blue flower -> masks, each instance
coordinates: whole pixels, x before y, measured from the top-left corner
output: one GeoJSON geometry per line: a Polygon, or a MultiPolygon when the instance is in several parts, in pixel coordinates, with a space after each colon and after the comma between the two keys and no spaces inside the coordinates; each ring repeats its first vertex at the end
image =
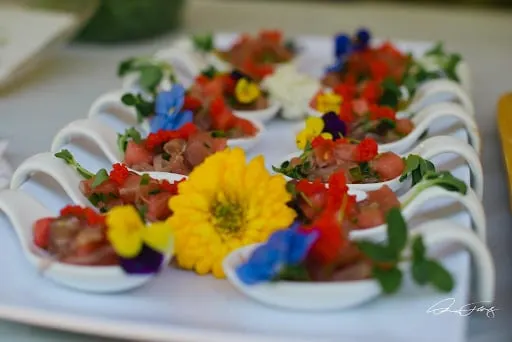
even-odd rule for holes
{"type": "Polygon", "coordinates": [[[180,128],[184,125],[193,121],[193,113],[190,111],[181,111],[184,103],[185,89],[180,84],[175,84],[170,91],[163,91],[157,94],[155,109],[155,116],[151,119],[150,124],[151,132],[156,132],[160,130],[176,130],[180,128]]]}
{"type": "Polygon", "coordinates": [[[335,36],[335,40],[334,44],[335,46],[334,50],[335,54],[335,58],[340,59],[338,58],[344,57],[349,54],[351,53],[352,47],[352,41],[350,37],[348,35],[344,34],[340,34],[340,35],[335,36]]]}
{"type": "Polygon", "coordinates": [[[329,133],[333,136],[333,140],[336,140],[346,135],[346,123],[342,120],[340,118],[335,112],[328,112],[322,116],[324,123],[324,127],[323,132],[329,133]]]}
{"type": "Polygon", "coordinates": [[[305,259],[309,250],[318,237],[318,232],[312,231],[307,233],[299,230],[300,223],[295,222],[290,228],[275,232],[266,243],[256,248],[248,260],[237,268],[236,272],[240,280],[246,284],[251,285],[272,280],[280,271],[285,265],[297,265],[305,259]]]}
{"type": "Polygon", "coordinates": [[[362,28],[364,29],[359,29],[356,33],[355,37],[354,48],[355,50],[360,51],[365,49],[368,48],[371,38],[371,34],[369,30],[362,28]]]}

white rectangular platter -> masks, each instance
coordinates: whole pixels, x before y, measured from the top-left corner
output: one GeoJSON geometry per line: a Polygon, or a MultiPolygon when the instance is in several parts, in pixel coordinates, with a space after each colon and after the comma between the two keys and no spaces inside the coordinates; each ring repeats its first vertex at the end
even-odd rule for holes
{"type": "MultiPolygon", "coordinates": [[[[3,254],[0,260],[1,279],[0,292],[0,318],[58,329],[143,341],[170,341],[247,342],[290,341],[398,342],[465,341],[467,318],[449,313],[437,316],[426,313],[429,307],[446,298],[454,298],[457,304],[463,305],[468,302],[470,290],[470,260],[467,254],[452,247],[436,250],[436,254],[442,253],[443,262],[456,278],[456,286],[450,294],[441,294],[412,286],[408,282],[400,293],[391,297],[382,297],[365,305],[348,311],[324,313],[300,313],[274,309],[255,302],[236,291],[227,281],[170,268],[144,287],[131,292],[114,295],[95,295],[76,292],[56,285],[43,278],[23,257],[10,223],[0,214],[0,249],[3,254]]],[[[295,151],[292,123],[278,120],[269,124],[261,143],[249,153],[249,157],[264,153],[268,166],[278,162],[279,158],[295,151]]],[[[71,200],[48,179],[35,176],[21,187],[56,213],[71,200]]],[[[318,74],[321,66],[329,62],[330,38],[301,38],[306,51],[301,64],[310,74],[318,74]]],[[[468,215],[448,202],[439,200],[435,205],[426,205],[411,223],[413,227],[426,219],[448,218],[470,227],[468,215]]],[[[92,171],[110,167],[109,162],[94,149],[78,141],[67,146],[81,164],[92,171]]],[[[449,169],[458,177],[469,183],[468,167],[452,155],[443,155],[433,160],[440,169],[449,169]]],[[[447,134],[467,139],[465,132],[451,121],[440,121],[431,128],[429,135],[447,134]]],[[[402,43],[400,47],[418,53],[423,52],[430,45],[422,43],[402,43]]],[[[105,122],[119,130],[126,128],[126,124],[105,118],[105,122]]]]}

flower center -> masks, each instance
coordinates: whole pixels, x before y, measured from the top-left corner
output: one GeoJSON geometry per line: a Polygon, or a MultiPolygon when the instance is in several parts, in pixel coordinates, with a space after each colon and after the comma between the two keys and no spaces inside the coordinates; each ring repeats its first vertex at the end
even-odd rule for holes
{"type": "Polygon", "coordinates": [[[241,207],[235,204],[222,202],[218,202],[213,206],[212,211],[213,215],[215,219],[215,226],[223,233],[230,234],[235,234],[239,232],[243,224],[243,211],[241,207]]]}

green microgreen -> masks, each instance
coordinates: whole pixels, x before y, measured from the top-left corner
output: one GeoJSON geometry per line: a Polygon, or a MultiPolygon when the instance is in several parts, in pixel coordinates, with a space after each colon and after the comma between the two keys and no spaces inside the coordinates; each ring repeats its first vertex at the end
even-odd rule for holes
{"type": "Polygon", "coordinates": [[[211,52],[214,48],[214,39],[212,34],[206,34],[204,35],[196,35],[192,36],[192,41],[194,46],[196,50],[203,52],[211,52]]]}
{"type": "Polygon", "coordinates": [[[129,73],[136,72],[140,73],[138,81],[141,88],[146,91],[155,94],[158,86],[166,75],[169,75],[170,81],[175,80],[175,76],[171,65],[165,62],[146,57],[138,57],[134,58],[130,58],[123,61],[119,64],[117,73],[119,77],[124,76],[129,73]]]}
{"type": "Polygon", "coordinates": [[[130,128],[125,130],[124,134],[117,133],[117,145],[120,152],[124,154],[126,150],[129,141],[133,141],[137,144],[140,144],[142,140],[141,134],[133,127],[130,128]]]}
{"type": "Polygon", "coordinates": [[[54,156],[63,160],[69,165],[73,167],[83,178],[88,179],[94,177],[94,174],[89,171],[83,167],[76,161],[74,157],[69,150],[65,149],[64,149],[59,152],[54,154],[54,156]]]}
{"type": "Polygon", "coordinates": [[[135,107],[137,114],[137,120],[140,124],[145,118],[151,117],[154,113],[155,104],[154,100],[148,100],[143,97],[142,94],[138,94],[126,93],[121,98],[122,103],[126,105],[131,107],[135,107]]]}

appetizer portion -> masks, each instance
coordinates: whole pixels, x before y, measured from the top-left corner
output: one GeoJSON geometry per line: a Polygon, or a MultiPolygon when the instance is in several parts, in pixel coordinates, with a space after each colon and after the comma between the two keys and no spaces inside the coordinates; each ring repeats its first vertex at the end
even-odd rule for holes
{"type": "Polygon", "coordinates": [[[186,125],[194,124],[198,130],[212,133],[229,139],[246,138],[255,136],[260,130],[250,121],[236,116],[226,103],[223,94],[214,96],[223,90],[223,86],[218,80],[208,85],[198,85],[192,90],[191,94],[187,94],[184,88],[178,84],[173,85],[170,91],[161,91],[153,98],[149,99],[139,94],[135,95],[130,93],[123,95],[122,102],[126,105],[135,107],[139,122],[143,123],[146,119],[149,123],[151,133],[157,133],[161,131],[179,130],[186,125]]]}
{"type": "Polygon", "coordinates": [[[386,81],[381,83],[370,81],[366,81],[357,86],[342,84],[331,90],[327,89],[320,90],[310,101],[310,107],[323,114],[334,113],[343,121],[346,127],[346,137],[359,140],[366,138],[372,138],[380,144],[393,142],[402,139],[414,130],[414,122],[408,118],[397,118],[396,106],[400,95],[400,90],[392,83],[386,81]]]}
{"type": "Polygon", "coordinates": [[[120,266],[127,274],[149,274],[158,272],[165,263],[165,257],[172,252],[173,239],[171,227],[163,222],[156,222],[149,225],[145,225],[134,206],[117,206],[106,215],[98,214],[91,208],[69,205],[61,210],[59,216],[55,217],[42,218],[36,221],[33,227],[34,245],[48,253],[50,260],[77,266],[120,266]]]}
{"type": "MultiPolygon", "coordinates": [[[[367,241],[351,241],[348,234],[351,229],[344,225],[353,225],[351,212],[367,210],[367,203],[361,204],[359,209],[353,196],[348,195],[348,189],[343,173],[335,173],[328,180],[329,186],[327,190],[325,184],[301,182],[295,184],[290,190],[295,193],[295,198],[301,198],[300,208],[308,207],[307,201],[313,202],[305,215],[300,216],[289,226],[272,234],[267,242],[256,247],[245,261],[237,266],[236,271],[239,280],[248,285],[279,281],[314,282],[353,281],[371,279],[378,281],[384,293],[394,293],[401,287],[403,270],[401,263],[405,260],[411,261],[415,280],[421,285],[431,284],[440,291],[450,291],[454,285],[453,277],[436,261],[429,259],[421,236],[409,238],[407,226],[398,205],[386,189],[378,191],[376,198],[368,201],[386,205],[385,221],[387,225],[388,237],[384,243],[378,243],[367,241]],[[406,249],[413,245],[414,257],[407,255],[406,249]],[[431,272],[430,268],[417,268],[422,264],[435,264],[431,272]],[[444,281],[439,281],[438,277],[442,277],[444,281]]],[[[305,214],[302,208],[299,213],[305,214]]]]}
{"type": "Polygon", "coordinates": [[[285,41],[282,32],[277,30],[262,30],[255,36],[244,34],[239,37],[229,49],[222,51],[214,51],[217,56],[256,80],[260,81],[265,77],[273,73],[275,64],[279,64],[289,62],[294,58],[297,52],[295,45],[292,41],[285,41]]]}
{"type": "Polygon", "coordinates": [[[77,171],[84,179],[79,185],[80,190],[90,203],[102,213],[106,213],[115,207],[125,205],[130,205],[134,207],[145,221],[153,222],[167,219],[172,213],[169,209],[167,204],[169,199],[178,193],[178,184],[186,178],[179,181],[170,182],[166,180],[159,180],[151,178],[148,174],[141,175],[129,170],[125,165],[120,163],[114,164],[109,172],[104,169],[100,169],[95,175],[81,166],[74,158],[68,150],[63,150],[55,154],[56,157],[62,159],[69,165],[76,169],[77,171]]]}
{"type": "Polygon", "coordinates": [[[195,125],[189,123],[176,130],[161,130],[155,133],[150,133],[144,140],[135,129],[129,129],[122,135],[118,135],[118,146],[124,154],[123,162],[129,167],[138,171],[149,171],[168,172],[187,175],[197,166],[203,162],[207,157],[226,148],[227,144],[226,138],[221,134],[211,133],[199,130],[195,125]]]}
{"type": "Polygon", "coordinates": [[[401,157],[391,151],[379,154],[377,144],[374,139],[366,138],[359,142],[343,138],[331,139],[320,136],[316,136],[306,147],[300,156],[285,161],[278,167],[273,167],[273,170],[294,179],[320,180],[325,183],[335,172],[343,172],[349,184],[361,184],[385,182],[399,177],[405,169],[405,164],[401,157]]]}
{"type": "Polygon", "coordinates": [[[187,92],[187,96],[190,96],[196,99],[201,99],[203,103],[219,97],[223,97],[230,107],[235,110],[252,111],[265,109],[269,107],[269,94],[261,88],[259,84],[246,75],[238,71],[233,71],[230,73],[220,73],[213,67],[202,72],[202,74],[196,78],[195,82],[187,92]]]}

